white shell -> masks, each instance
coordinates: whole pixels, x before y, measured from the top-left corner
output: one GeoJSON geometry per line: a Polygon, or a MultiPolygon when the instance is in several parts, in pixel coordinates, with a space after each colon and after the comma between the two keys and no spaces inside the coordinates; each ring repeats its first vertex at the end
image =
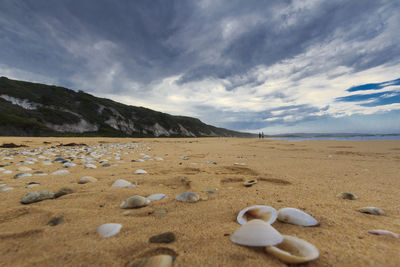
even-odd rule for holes
{"type": "Polygon", "coordinates": [[[89,168],[94,169],[98,167],[93,164],[87,164],[86,163],[85,168],[89,168]]]}
{"type": "Polygon", "coordinates": [[[142,169],[139,169],[135,171],[135,174],[147,174],[147,171],[146,171],[142,169]]]}
{"type": "Polygon", "coordinates": [[[71,162],[67,162],[62,165],[66,168],[68,168],[73,167],[77,165],[71,162]]]}
{"type": "Polygon", "coordinates": [[[292,208],[283,208],[278,211],[278,220],[282,222],[303,226],[315,226],[319,224],[319,222],[311,216],[308,214],[298,209],[292,208]]]}
{"type": "Polygon", "coordinates": [[[268,246],[272,245],[279,244],[283,239],[282,235],[269,224],[262,220],[254,219],[243,225],[235,232],[231,235],[231,241],[240,245],[253,246],[268,246]]]}
{"type": "Polygon", "coordinates": [[[19,167],[17,170],[20,171],[31,171],[32,169],[28,167],[24,166],[19,167]]]}
{"type": "Polygon", "coordinates": [[[150,202],[150,200],[146,198],[141,196],[136,195],[131,197],[130,197],[121,203],[120,208],[126,209],[135,208],[139,208],[147,206],[150,202]]]}
{"type": "Polygon", "coordinates": [[[163,199],[168,197],[164,194],[153,194],[149,196],[148,195],[147,199],[152,200],[158,200],[163,199]]]}
{"type": "Polygon", "coordinates": [[[97,232],[103,237],[106,238],[110,237],[119,233],[122,226],[121,224],[111,223],[107,223],[109,224],[104,224],[100,226],[97,228],[97,232]]]}
{"type": "Polygon", "coordinates": [[[80,184],[84,184],[92,182],[96,182],[99,181],[95,178],[91,176],[85,176],[81,178],[80,179],[78,182],[80,184]]]}
{"type": "Polygon", "coordinates": [[[52,175],[64,175],[69,174],[69,171],[65,170],[59,170],[54,172],[53,171],[52,175]]]}
{"type": "Polygon", "coordinates": [[[237,220],[239,224],[245,224],[249,221],[255,219],[260,219],[270,224],[274,223],[277,218],[277,212],[273,207],[261,205],[257,205],[249,207],[248,207],[240,211],[237,217],[237,220]]]}
{"type": "Polygon", "coordinates": [[[123,179],[119,179],[115,181],[112,185],[112,187],[134,187],[134,185],[130,182],[123,179]]]}
{"type": "Polygon", "coordinates": [[[268,246],[264,249],[269,253],[280,259],[282,261],[286,263],[301,263],[306,262],[317,259],[319,256],[319,252],[317,248],[313,245],[306,241],[296,237],[284,235],[283,242],[277,245],[273,246],[268,246]]]}
{"type": "Polygon", "coordinates": [[[362,207],[364,208],[360,208],[358,211],[362,213],[370,214],[375,215],[384,215],[384,212],[380,209],[376,207],[362,207]]]}
{"type": "Polygon", "coordinates": [[[391,236],[397,239],[399,238],[399,235],[390,231],[386,230],[371,230],[369,231],[368,232],[368,233],[378,235],[386,235],[391,236]]]}

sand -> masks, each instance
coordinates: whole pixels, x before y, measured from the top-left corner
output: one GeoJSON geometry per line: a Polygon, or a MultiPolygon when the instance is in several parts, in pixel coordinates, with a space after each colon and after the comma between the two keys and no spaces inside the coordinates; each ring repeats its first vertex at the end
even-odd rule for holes
{"type": "MultiPolygon", "coordinates": [[[[224,138],[179,139],[43,138],[24,138],[2,137],[0,143],[25,144],[28,148],[0,149],[0,164],[6,169],[14,171],[11,175],[0,172],[0,184],[14,187],[14,191],[0,192],[0,266],[123,266],[137,258],[163,253],[177,256],[173,266],[287,266],[261,248],[244,247],[232,243],[229,236],[240,227],[235,218],[240,210],[251,205],[267,205],[275,208],[292,207],[300,209],[310,214],[320,222],[319,227],[304,227],[277,222],[272,225],[281,233],[301,238],[315,245],[320,251],[320,257],[305,266],[400,266],[400,239],[369,234],[370,229],[384,229],[400,234],[400,141],[306,141],[296,142],[269,140],[224,138]],[[1,161],[6,155],[6,151],[26,151],[41,147],[47,148],[72,142],[99,145],[135,143],[144,151],[132,149],[121,151],[121,162],[118,166],[102,167],[97,163],[98,169],[86,169],[78,159],[72,161],[78,165],[68,169],[71,174],[58,176],[36,176],[14,179],[18,162],[27,158],[21,155],[15,156],[12,161],[1,161]],[[156,193],[165,193],[169,198],[150,202],[150,206],[132,210],[129,216],[122,214],[127,211],[119,207],[122,201],[133,195],[147,196],[156,193]],[[58,198],[25,205],[19,202],[26,193],[41,190],[56,191],[62,187],[69,187],[75,192],[58,198]],[[102,238],[95,229],[105,223],[118,223],[122,225],[120,233],[109,238],[102,238]],[[177,240],[169,244],[155,244],[148,242],[151,236],[171,231],[175,234],[177,240]],[[174,200],[175,196],[188,190],[200,194],[201,200],[195,203],[184,203],[174,200]],[[378,216],[359,213],[357,208],[373,206],[383,209],[386,215],[378,216]],[[138,183],[136,188],[112,188],[111,184],[119,178],[138,183]],[[352,192],[358,196],[358,200],[343,200],[335,196],[341,192],[352,192]],[[78,180],[86,174],[98,178],[98,183],[78,184],[78,180]],[[59,216],[64,216],[64,222],[55,226],[46,225],[51,219],[59,216]],[[258,179],[258,183],[250,187],[244,187],[243,182],[249,179],[258,179]],[[151,156],[152,160],[147,159],[143,162],[130,162],[143,157],[140,153],[151,156]],[[28,189],[24,187],[30,182],[38,182],[41,186],[28,189]],[[134,175],[136,169],[145,169],[149,174],[134,175]],[[203,190],[218,190],[216,195],[207,194],[203,190]],[[158,210],[167,210],[166,216],[156,215],[158,210]],[[163,161],[155,161],[155,157],[163,157],[163,161]],[[211,164],[206,162],[214,161],[218,164],[211,164]],[[189,159],[181,159],[184,154],[189,159]]],[[[45,167],[40,162],[32,165],[25,165],[36,171],[52,172],[63,168],[59,162],[45,167]]],[[[108,163],[117,163],[112,154],[108,163]]]]}

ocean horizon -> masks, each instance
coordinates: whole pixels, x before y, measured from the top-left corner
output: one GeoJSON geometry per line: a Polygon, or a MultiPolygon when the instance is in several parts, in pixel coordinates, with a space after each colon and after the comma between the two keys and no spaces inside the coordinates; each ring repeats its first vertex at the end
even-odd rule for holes
{"type": "Polygon", "coordinates": [[[309,141],[326,140],[330,140],[353,141],[375,141],[384,140],[388,141],[393,140],[400,140],[400,134],[375,134],[343,135],[328,134],[322,135],[316,135],[306,134],[302,135],[298,135],[284,136],[285,135],[279,136],[266,136],[265,139],[281,140],[294,141],[309,141]]]}

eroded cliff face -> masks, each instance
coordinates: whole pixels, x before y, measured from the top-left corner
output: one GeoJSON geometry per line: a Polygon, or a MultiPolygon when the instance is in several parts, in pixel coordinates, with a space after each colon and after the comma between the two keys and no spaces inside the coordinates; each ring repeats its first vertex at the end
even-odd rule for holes
{"type": "Polygon", "coordinates": [[[98,136],[167,137],[233,136],[242,136],[246,134],[208,125],[195,118],[180,116],[174,116],[142,107],[129,106],[107,99],[99,98],[81,91],[75,91],[65,88],[21,81],[12,80],[5,77],[0,77],[0,135],[29,135],[33,136],[82,134],[93,136],[98,136]]]}

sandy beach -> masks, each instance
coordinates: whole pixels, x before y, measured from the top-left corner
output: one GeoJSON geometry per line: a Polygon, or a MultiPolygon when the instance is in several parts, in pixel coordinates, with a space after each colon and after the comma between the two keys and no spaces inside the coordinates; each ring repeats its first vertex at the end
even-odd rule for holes
{"type": "Polygon", "coordinates": [[[293,207],[312,215],[321,225],[314,227],[305,227],[275,221],[272,226],[282,234],[296,236],[309,242],[319,249],[319,258],[303,266],[400,266],[400,240],[390,236],[369,234],[368,230],[381,229],[400,234],[400,141],[285,141],[231,138],[148,139],[114,138],[56,138],[0,137],[0,144],[9,143],[27,146],[18,148],[0,148],[0,184],[13,190],[0,192],[0,266],[125,266],[136,259],[161,254],[174,255],[174,266],[287,266],[283,262],[264,251],[263,247],[249,247],[237,245],[229,237],[241,226],[235,221],[239,211],[251,205],[266,205],[276,208],[293,207]],[[24,205],[19,202],[26,193],[42,190],[56,192],[62,187],[70,188],[73,192],[57,198],[24,205]],[[119,204],[131,196],[138,195],[146,197],[158,193],[166,194],[167,198],[151,201],[149,205],[138,209],[121,209],[119,204]],[[122,224],[121,232],[109,238],[102,238],[95,229],[106,222],[122,224]],[[177,240],[170,243],[149,243],[149,237],[166,232],[173,232],[177,240]],[[201,199],[195,203],[178,202],[174,196],[188,191],[198,194],[201,199]],[[361,213],[358,209],[370,206],[381,208],[385,214],[380,216],[361,213]],[[118,179],[125,179],[137,186],[127,188],[114,188],[110,185],[118,179]],[[336,196],[342,192],[351,192],[359,197],[355,200],[345,200],[336,196]],[[60,162],[53,162],[59,156],[77,165],[66,169],[60,162]],[[79,179],[84,176],[94,176],[98,181],[78,185],[79,179]],[[63,221],[54,227],[47,223],[54,217],[62,217],[63,221]],[[257,183],[250,187],[244,187],[243,182],[257,178],[257,183]],[[85,168],[89,156],[96,168],[85,168]],[[52,175],[56,170],[68,170],[68,174],[52,175]],[[31,173],[28,177],[14,178],[17,173],[31,173]],[[86,144],[81,146],[59,146],[67,143],[86,144]],[[134,174],[137,169],[144,169],[147,174],[134,174]],[[26,188],[30,182],[37,182],[38,186],[26,188]],[[51,165],[43,165],[44,159],[50,159],[51,165]],[[18,171],[23,166],[32,169],[28,171],[18,171]]]}

